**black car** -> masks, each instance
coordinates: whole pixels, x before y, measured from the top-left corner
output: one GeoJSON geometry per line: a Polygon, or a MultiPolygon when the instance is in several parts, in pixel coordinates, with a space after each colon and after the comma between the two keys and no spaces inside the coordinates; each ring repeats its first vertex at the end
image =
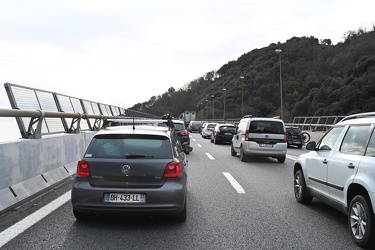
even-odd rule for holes
{"type": "Polygon", "coordinates": [[[191,121],[188,126],[188,131],[192,133],[195,132],[196,132],[200,133],[201,129],[201,122],[199,121],[191,121]]]}
{"type": "Polygon", "coordinates": [[[233,124],[217,124],[212,132],[211,137],[211,142],[216,143],[214,144],[223,143],[231,143],[232,139],[236,129],[236,126],[233,124]]]}
{"type": "Polygon", "coordinates": [[[287,143],[288,147],[292,145],[296,146],[301,149],[304,144],[305,139],[303,133],[299,127],[288,127],[287,125],[286,129],[287,137],[287,143]]]}
{"type": "MultiPolygon", "coordinates": [[[[190,136],[188,131],[186,130],[184,122],[181,120],[172,120],[174,127],[174,129],[182,145],[183,151],[187,154],[188,154],[192,151],[192,147],[190,145],[190,136]]],[[[167,126],[167,121],[166,121],[162,123],[158,123],[158,126],[167,126]]]]}

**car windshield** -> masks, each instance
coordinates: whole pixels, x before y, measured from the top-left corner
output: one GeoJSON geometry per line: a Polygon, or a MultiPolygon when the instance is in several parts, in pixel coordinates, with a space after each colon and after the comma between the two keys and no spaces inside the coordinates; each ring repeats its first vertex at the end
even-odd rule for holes
{"type": "Polygon", "coordinates": [[[163,136],[147,135],[102,135],[94,137],[90,144],[84,157],[95,158],[151,158],[162,159],[171,158],[172,154],[170,148],[170,142],[168,138],[163,136]]]}

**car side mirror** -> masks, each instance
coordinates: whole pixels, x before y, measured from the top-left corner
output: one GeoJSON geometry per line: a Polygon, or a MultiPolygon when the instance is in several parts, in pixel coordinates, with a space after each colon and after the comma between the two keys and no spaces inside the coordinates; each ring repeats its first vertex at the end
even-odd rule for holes
{"type": "Polygon", "coordinates": [[[309,150],[315,150],[316,146],[316,142],[315,141],[311,141],[306,144],[306,149],[309,150]]]}

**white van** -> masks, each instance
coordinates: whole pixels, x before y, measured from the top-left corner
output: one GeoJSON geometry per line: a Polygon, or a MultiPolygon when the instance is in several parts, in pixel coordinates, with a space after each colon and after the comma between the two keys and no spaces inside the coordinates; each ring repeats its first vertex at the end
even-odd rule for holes
{"type": "Polygon", "coordinates": [[[285,161],[287,149],[287,140],[284,122],[282,120],[273,118],[263,118],[248,116],[244,116],[239,123],[231,143],[231,155],[236,156],[239,152],[241,161],[246,162],[250,156],[261,156],[277,158],[279,163],[284,163],[285,161]]]}

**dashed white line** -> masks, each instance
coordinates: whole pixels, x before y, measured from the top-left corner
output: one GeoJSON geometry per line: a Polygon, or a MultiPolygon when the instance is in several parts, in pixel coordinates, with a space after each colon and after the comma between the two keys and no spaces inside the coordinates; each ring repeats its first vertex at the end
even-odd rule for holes
{"type": "Polygon", "coordinates": [[[242,187],[234,178],[231,174],[227,172],[223,172],[223,174],[228,180],[237,192],[237,193],[244,194],[245,192],[245,191],[242,187]]]}
{"type": "Polygon", "coordinates": [[[209,153],[205,153],[209,159],[214,160],[216,159],[209,153]]]}
{"type": "Polygon", "coordinates": [[[20,221],[1,232],[0,233],[0,248],[13,239],[42,219],[71,199],[71,191],[67,192],[55,200],[43,207],[33,213],[20,221]]]}
{"type": "Polygon", "coordinates": [[[202,147],[201,144],[197,144],[198,147],[202,147]]]}
{"type": "Polygon", "coordinates": [[[290,155],[286,155],[286,158],[288,158],[292,160],[296,160],[298,157],[290,155]]]}

